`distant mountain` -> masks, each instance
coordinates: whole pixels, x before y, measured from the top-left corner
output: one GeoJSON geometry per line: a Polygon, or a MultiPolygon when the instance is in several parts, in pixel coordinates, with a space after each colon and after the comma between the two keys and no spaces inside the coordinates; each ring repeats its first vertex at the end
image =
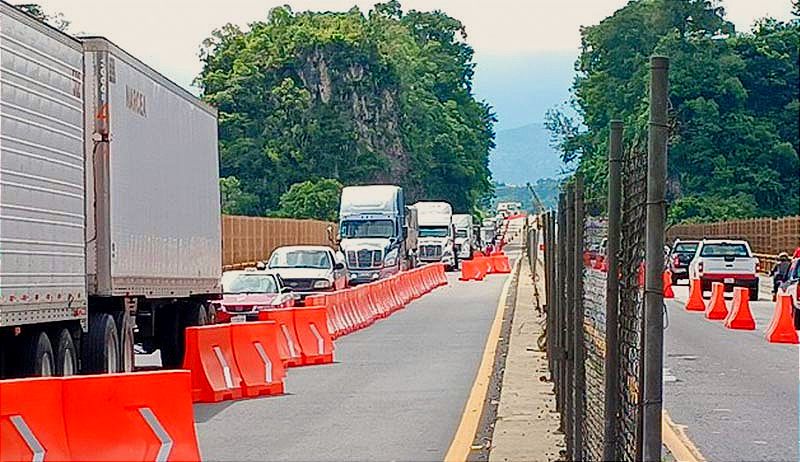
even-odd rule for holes
{"type": "Polygon", "coordinates": [[[496,147],[490,156],[490,168],[494,181],[512,185],[524,185],[528,182],[534,183],[539,179],[559,176],[563,165],[559,157],[559,153],[550,146],[550,134],[544,127],[543,123],[535,123],[516,128],[497,131],[496,137],[496,147]]]}

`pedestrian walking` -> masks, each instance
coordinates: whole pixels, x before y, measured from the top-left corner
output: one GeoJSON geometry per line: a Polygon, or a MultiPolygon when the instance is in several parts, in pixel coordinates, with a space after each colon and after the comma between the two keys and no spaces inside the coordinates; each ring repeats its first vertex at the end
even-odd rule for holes
{"type": "Polygon", "coordinates": [[[781,252],[778,256],[778,262],[773,267],[770,274],[773,279],[773,289],[772,291],[773,301],[776,301],[776,295],[781,284],[787,280],[789,269],[791,264],[791,260],[786,252],[781,252]]]}

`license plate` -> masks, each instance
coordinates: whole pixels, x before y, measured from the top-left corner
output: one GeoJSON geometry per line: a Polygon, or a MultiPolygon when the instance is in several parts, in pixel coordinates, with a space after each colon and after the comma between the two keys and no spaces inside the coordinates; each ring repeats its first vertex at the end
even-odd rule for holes
{"type": "Polygon", "coordinates": [[[242,323],[246,322],[246,315],[235,315],[237,316],[232,316],[230,320],[231,323],[242,323]]]}
{"type": "Polygon", "coordinates": [[[734,278],[725,278],[724,281],[725,284],[733,284],[734,282],[734,278]]]}

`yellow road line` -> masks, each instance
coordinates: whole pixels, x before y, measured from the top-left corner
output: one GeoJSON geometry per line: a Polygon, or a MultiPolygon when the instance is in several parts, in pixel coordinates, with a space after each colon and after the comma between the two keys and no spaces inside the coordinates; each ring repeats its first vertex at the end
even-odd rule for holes
{"type": "Polygon", "coordinates": [[[706,460],[702,455],[694,444],[688,437],[685,432],[686,425],[678,425],[673,422],[666,410],[662,411],[662,439],[664,444],[669,450],[678,462],[705,462],[706,460]]]}
{"type": "Polygon", "coordinates": [[[517,271],[523,256],[519,255],[514,268],[505,283],[497,306],[495,316],[486,343],[480,365],[457,430],[445,457],[445,462],[463,462],[467,460],[477,431],[491,378],[495,361],[495,354],[500,336],[505,308],[513,278],[517,271]]]}

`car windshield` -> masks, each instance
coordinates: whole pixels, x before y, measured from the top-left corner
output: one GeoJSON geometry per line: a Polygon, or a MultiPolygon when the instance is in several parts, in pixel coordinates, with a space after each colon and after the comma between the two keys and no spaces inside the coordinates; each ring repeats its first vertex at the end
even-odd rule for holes
{"type": "Polygon", "coordinates": [[[330,269],[332,265],[328,251],[322,250],[284,250],[278,249],[273,254],[269,263],[269,268],[303,268],[326,269],[330,269]]]}
{"type": "Polygon", "coordinates": [[[223,288],[224,293],[229,294],[248,294],[252,293],[259,294],[270,294],[278,292],[276,280],[273,275],[265,274],[248,274],[244,273],[236,276],[223,288]]]}
{"type": "Polygon", "coordinates": [[[461,238],[466,238],[467,236],[467,230],[463,229],[458,229],[456,232],[456,237],[461,238]]]}
{"type": "Polygon", "coordinates": [[[340,234],[341,238],[392,238],[395,234],[394,223],[390,220],[348,220],[341,223],[340,234]]]}
{"type": "Polygon", "coordinates": [[[677,243],[674,247],[673,252],[677,253],[694,254],[696,251],[699,244],[697,243],[690,243],[687,242],[683,243],[677,243]]]}
{"type": "Polygon", "coordinates": [[[722,243],[715,243],[713,244],[707,244],[703,245],[700,256],[704,257],[750,257],[747,248],[744,244],[722,243]]]}
{"type": "Polygon", "coordinates": [[[447,237],[449,234],[449,227],[445,226],[425,226],[419,228],[419,237],[439,237],[437,238],[447,237]]]}

